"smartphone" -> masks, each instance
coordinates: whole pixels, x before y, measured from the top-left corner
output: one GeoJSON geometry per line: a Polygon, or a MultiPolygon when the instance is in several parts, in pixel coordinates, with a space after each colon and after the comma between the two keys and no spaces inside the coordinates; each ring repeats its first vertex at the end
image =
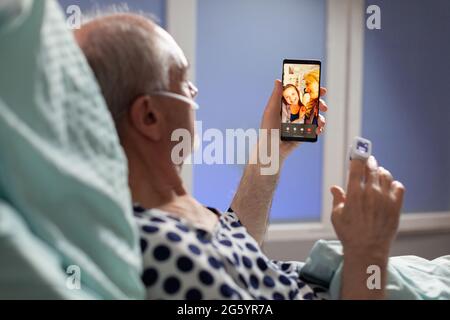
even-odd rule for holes
{"type": "Polygon", "coordinates": [[[316,131],[318,125],[319,113],[320,86],[321,70],[321,61],[315,60],[301,60],[283,59],[282,82],[283,88],[281,106],[281,140],[299,141],[316,142],[318,138],[316,131]]]}

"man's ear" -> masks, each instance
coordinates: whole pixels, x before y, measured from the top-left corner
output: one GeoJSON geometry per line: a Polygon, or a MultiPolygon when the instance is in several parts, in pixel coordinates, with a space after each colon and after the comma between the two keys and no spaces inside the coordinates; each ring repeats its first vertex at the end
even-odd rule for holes
{"type": "Polygon", "coordinates": [[[135,128],[139,133],[150,139],[154,141],[159,141],[162,136],[163,117],[162,113],[158,109],[154,101],[150,96],[147,95],[138,97],[134,100],[130,108],[130,116],[131,126],[135,128]]]}

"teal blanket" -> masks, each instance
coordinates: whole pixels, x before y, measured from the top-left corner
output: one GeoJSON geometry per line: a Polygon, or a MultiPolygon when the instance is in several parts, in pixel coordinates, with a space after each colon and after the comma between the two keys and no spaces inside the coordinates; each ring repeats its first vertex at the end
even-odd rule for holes
{"type": "MultiPolygon", "coordinates": [[[[450,299],[450,254],[430,261],[416,256],[405,256],[393,257],[389,259],[388,268],[388,275],[386,291],[387,299],[414,299],[426,300],[443,299],[447,300],[450,299]]],[[[329,289],[329,294],[332,299],[339,299],[340,295],[343,256],[342,251],[342,247],[339,241],[331,241],[319,240],[313,247],[300,273],[302,278],[311,283],[314,283],[329,289]]]]}

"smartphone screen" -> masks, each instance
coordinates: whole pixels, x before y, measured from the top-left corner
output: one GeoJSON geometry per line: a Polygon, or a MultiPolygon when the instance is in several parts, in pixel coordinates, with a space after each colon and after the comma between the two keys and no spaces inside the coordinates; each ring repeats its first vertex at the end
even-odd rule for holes
{"type": "Polygon", "coordinates": [[[316,129],[318,124],[319,112],[320,85],[321,65],[321,61],[311,60],[292,60],[284,59],[283,64],[282,82],[283,88],[281,106],[281,140],[287,140],[316,142],[317,138],[316,129]]]}

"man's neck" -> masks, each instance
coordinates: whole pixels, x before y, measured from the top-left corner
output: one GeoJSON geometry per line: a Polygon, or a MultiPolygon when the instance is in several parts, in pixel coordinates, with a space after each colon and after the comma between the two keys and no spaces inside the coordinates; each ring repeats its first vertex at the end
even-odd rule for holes
{"type": "MultiPolygon", "coordinates": [[[[138,153],[128,152],[127,155],[129,166],[129,184],[131,191],[133,202],[138,203],[146,208],[154,208],[163,206],[175,201],[178,197],[186,194],[178,169],[175,165],[165,163],[159,159],[151,159],[147,158],[144,162],[138,153]]],[[[152,154],[150,150],[148,154],[152,154]]],[[[157,153],[152,153],[156,155],[157,153]]]]}
{"type": "Polygon", "coordinates": [[[187,193],[183,185],[179,168],[172,164],[172,161],[161,158],[161,152],[146,149],[145,153],[128,149],[127,155],[129,166],[129,183],[132,195],[133,201],[148,209],[158,208],[179,217],[186,219],[198,227],[212,232],[217,224],[218,220],[217,216],[205,208],[197,201],[192,196],[187,193]]]}

